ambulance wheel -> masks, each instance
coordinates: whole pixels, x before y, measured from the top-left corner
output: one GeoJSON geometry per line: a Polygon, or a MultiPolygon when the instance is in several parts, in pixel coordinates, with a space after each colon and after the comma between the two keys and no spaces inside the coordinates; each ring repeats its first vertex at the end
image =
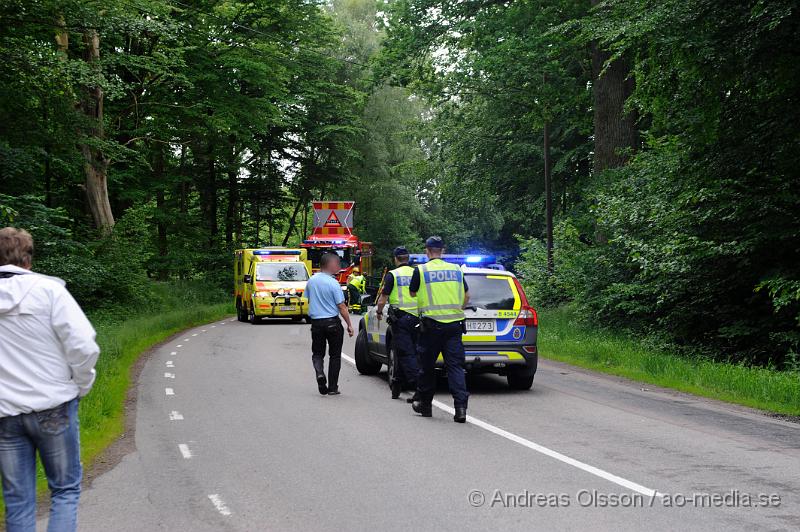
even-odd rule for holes
{"type": "Polygon", "coordinates": [[[532,386],[534,379],[534,375],[527,375],[513,374],[514,373],[507,375],[507,379],[509,387],[514,390],[529,390],[532,386]]]}
{"type": "Polygon", "coordinates": [[[249,312],[249,322],[254,325],[261,323],[261,318],[255,315],[255,305],[251,305],[249,312]]]}
{"type": "Polygon", "coordinates": [[[354,356],[355,356],[356,367],[360,374],[365,375],[376,375],[380,370],[381,364],[375,361],[369,356],[366,330],[362,328],[359,332],[356,340],[354,356]]]}
{"type": "Polygon", "coordinates": [[[240,306],[242,305],[237,303],[237,320],[240,322],[247,322],[248,318],[247,313],[245,309],[240,306]]]}

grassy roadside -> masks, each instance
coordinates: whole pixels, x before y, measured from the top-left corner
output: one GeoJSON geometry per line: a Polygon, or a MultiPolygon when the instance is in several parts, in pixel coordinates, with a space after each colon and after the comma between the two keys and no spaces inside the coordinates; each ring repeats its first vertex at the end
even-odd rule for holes
{"type": "MultiPolygon", "coordinates": [[[[203,293],[202,287],[179,283],[159,286],[155,291],[156,297],[151,306],[131,313],[123,320],[107,312],[100,315],[90,316],[98,334],[97,340],[102,350],[97,365],[97,378],[91,393],[81,401],[80,410],[82,460],[85,466],[92,463],[97,456],[122,434],[124,427],[124,403],[130,383],[130,370],[138,358],[147,350],[178,332],[187,328],[210,322],[235,313],[231,303],[218,303],[222,300],[217,293],[203,293]]],[[[46,480],[39,466],[38,492],[46,491],[46,480]]],[[[4,515],[4,504],[0,496],[0,516],[4,515]]],[[[0,531],[4,527],[0,519],[0,531]]]]}
{"type": "Polygon", "coordinates": [[[580,323],[574,311],[568,307],[540,311],[539,348],[543,357],[568,363],[594,370],[685,392],[781,414],[796,416],[800,414],[800,378],[798,374],[683,357],[646,347],[639,341],[621,334],[595,329],[580,323]]]}

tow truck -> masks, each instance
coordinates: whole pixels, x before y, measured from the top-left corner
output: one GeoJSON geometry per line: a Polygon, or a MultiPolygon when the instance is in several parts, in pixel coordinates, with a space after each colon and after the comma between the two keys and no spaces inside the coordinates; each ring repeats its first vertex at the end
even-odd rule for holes
{"type": "Polygon", "coordinates": [[[312,205],[314,213],[314,231],[301,243],[301,248],[307,251],[312,273],[318,272],[320,267],[320,260],[323,254],[329,252],[337,254],[340,258],[341,266],[337,279],[345,292],[348,278],[352,275],[363,275],[368,278],[372,276],[372,265],[373,247],[372,243],[361,241],[357,235],[353,233],[354,223],[354,209],[355,203],[351,201],[314,201],[312,205]]]}
{"type": "Polygon", "coordinates": [[[307,317],[308,311],[308,301],[304,294],[310,271],[310,265],[306,250],[277,247],[268,247],[256,249],[241,249],[234,252],[234,273],[235,301],[238,321],[258,324],[264,318],[289,318],[298,322],[307,317]]]}
{"type": "MultiPolygon", "coordinates": [[[[538,315],[530,305],[519,281],[513,273],[507,271],[490,255],[454,255],[444,254],[443,260],[457,264],[461,267],[469,288],[470,306],[465,309],[466,323],[466,332],[463,336],[465,351],[465,368],[468,373],[492,373],[505,376],[511,389],[526,390],[531,389],[538,364],[537,338],[538,315]]],[[[370,306],[365,316],[360,320],[354,355],[357,369],[361,374],[370,375],[378,374],[384,364],[388,367],[389,383],[393,383],[398,363],[392,340],[392,329],[386,319],[377,320],[376,307],[370,306]]],[[[412,266],[427,262],[426,255],[410,255],[410,262],[412,266]]],[[[440,371],[444,364],[441,353],[435,363],[440,371]]]]}

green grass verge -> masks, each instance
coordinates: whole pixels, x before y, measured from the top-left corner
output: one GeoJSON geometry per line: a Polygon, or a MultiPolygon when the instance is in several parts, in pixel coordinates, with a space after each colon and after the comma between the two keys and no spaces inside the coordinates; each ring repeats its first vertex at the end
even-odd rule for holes
{"type": "Polygon", "coordinates": [[[580,322],[575,311],[570,306],[539,311],[540,324],[538,342],[541,356],[594,370],[685,392],[781,414],[796,416],[800,415],[800,375],[795,372],[785,372],[681,356],[645,346],[641,341],[623,334],[593,328],[580,322]]]}
{"type": "MultiPolygon", "coordinates": [[[[81,402],[79,414],[81,426],[81,450],[82,460],[85,465],[91,464],[97,456],[122,434],[124,427],[124,403],[130,383],[131,368],[140,356],[150,348],[184,329],[210,322],[235,313],[233,306],[229,303],[214,303],[208,301],[220,301],[218,294],[205,295],[198,293],[198,288],[181,283],[172,283],[154,288],[154,307],[138,312],[129,313],[127,318],[120,320],[107,311],[91,318],[98,334],[97,341],[101,348],[101,354],[96,365],[97,378],[92,390],[81,402]]],[[[38,488],[40,492],[46,489],[46,480],[40,466],[38,488]]],[[[0,515],[4,515],[4,504],[0,496],[0,515]]],[[[4,527],[0,520],[0,531],[4,527]]]]}

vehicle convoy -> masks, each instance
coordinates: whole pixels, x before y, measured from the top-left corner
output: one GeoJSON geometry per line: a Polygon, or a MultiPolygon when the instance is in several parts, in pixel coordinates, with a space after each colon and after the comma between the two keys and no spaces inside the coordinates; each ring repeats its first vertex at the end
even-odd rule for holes
{"type": "MultiPolygon", "coordinates": [[[[526,390],[532,386],[538,362],[537,340],[538,318],[536,311],[530,306],[520,283],[514,274],[503,270],[495,261],[493,257],[472,255],[452,255],[444,254],[443,260],[461,265],[469,289],[470,301],[466,311],[465,331],[463,338],[466,355],[466,369],[468,373],[492,373],[505,376],[511,389],[526,390]]],[[[389,383],[398,363],[392,343],[392,328],[387,319],[377,320],[376,307],[371,306],[360,322],[355,351],[356,367],[361,374],[372,375],[378,373],[383,365],[387,366],[390,376],[389,383]]],[[[411,255],[410,265],[424,263],[428,259],[423,255],[411,255]]],[[[440,354],[436,364],[437,368],[443,368],[443,360],[440,354]]]]}
{"type": "Polygon", "coordinates": [[[341,266],[337,279],[345,291],[349,277],[363,275],[369,278],[372,274],[372,263],[373,247],[371,243],[361,241],[357,235],[353,233],[354,223],[354,201],[318,201],[312,203],[314,214],[314,228],[312,233],[302,242],[301,247],[307,251],[312,273],[319,272],[321,256],[327,252],[335,253],[340,256],[341,266]]]}
{"type": "Polygon", "coordinates": [[[277,247],[267,247],[256,249],[239,249],[234,254],[234,273],[235,301],[238,321],[256,324],[264,318],[290,318],[297,322],[308,316],[308,301],[304,294],[310,274],[310,267],[306,250],[277,247]]]}

